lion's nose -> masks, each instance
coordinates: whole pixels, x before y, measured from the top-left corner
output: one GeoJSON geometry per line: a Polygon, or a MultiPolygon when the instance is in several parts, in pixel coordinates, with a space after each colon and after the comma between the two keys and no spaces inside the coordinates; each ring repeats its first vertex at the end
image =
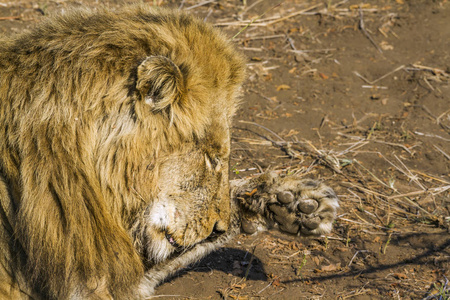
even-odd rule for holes
{"type": "Polygon", "coordinates": [[[217,221],[214,225],[213,229],[211,233],[208,237],[207,240],[215,239],[224,234],[228,228],[228,226],[222,221],[217,221]]]}

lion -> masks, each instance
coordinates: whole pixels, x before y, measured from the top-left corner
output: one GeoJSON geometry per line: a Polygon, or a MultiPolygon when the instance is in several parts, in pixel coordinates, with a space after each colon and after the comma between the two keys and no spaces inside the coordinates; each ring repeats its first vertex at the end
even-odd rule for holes
{"type": "Polygon", "coordinates": [[[319,182],[270,172],[245,180],[229,181],[230,131],[233,116],[240,102],[240,89],[245,77],[245,59],[219,30],[183,12],[166,9],[154,9],[144,5],[133,5],[115,11],[76,9],[50,18],[28,32],[1,40],[0,52],[0,299],[143,299],[150,297],[159,283],[178,270],[200,259],[242,231],[249,233],[274,228],[296,235],[329,233],[336,215],[338,200],[332,189],[319,182]]]}

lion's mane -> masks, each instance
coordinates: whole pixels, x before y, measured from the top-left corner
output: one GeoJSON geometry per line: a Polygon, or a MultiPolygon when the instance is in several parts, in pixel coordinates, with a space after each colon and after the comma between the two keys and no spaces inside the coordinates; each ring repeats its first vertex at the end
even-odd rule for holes
{"type": "Polygon", "coordinates": [[[38,292],[42,298],[61,299],[77,296],[88,298],[83,291],[104,287],[115,298],[124,299],[138,283],[144,271],[142,253],[137,252],[129,233],[135,214],[145,206],[142,194],[149,198],[154,195],[157,177],[158,160],[162,153],[182,148],[186,142],[204,136],[218,106],[230,119],[236,107],[237,86],[243,81],[243,61],[224,36],[211,27],[183,13],[166,10],[153,11],[143,6],[133,6],[116,12],[77,10],[47,20],[31,31],[2,41],[0,47],[0,275],[4,283],[0,288],[19,285],[30,295],[38,292]],[[224,95],[219,102],[210,101],[217,94],[224,95]]]}

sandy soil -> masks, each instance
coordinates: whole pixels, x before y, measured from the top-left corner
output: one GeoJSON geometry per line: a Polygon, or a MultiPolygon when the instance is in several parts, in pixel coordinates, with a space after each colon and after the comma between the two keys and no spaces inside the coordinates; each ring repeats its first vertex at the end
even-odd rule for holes
{"type": "MultiPolygon", "coordinates": [[[[233,131],[232,174],[234,178],[245,177],[269,169],[302,176],[322,179],[334,188],[340,196],[342,208],[333,233],[326,237],[301,238],[270,232],[250,236],[240,235],[223,248],[182,272],[158,288],[156,297],[166,299],[419,299],[449,299],[450,234],[450,3],[446,0],[403,0],[343,1],[287,0],[277,7],[278,1],[164,1],[158,0],[147,3],[185,9],[223,28],[231,37],[240,31],[249,20],[256,20],[235,38],[236,44],[248,57],[248,78],[244,87],[243,104],[236,117],[233,131]]],[[[119,0],[103,1],[86,0],[76,1],[0,1],[0,34],[10,35],[30,27],[47,15],[64,10],[71,6],[98,6],[100,1],[113,8],[128,2],[119,0]]]]}

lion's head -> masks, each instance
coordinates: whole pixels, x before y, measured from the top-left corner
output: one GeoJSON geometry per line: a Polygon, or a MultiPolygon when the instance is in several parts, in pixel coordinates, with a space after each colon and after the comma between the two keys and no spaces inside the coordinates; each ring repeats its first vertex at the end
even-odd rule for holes
{"type": "Polygon", "coordinates": [[[145,201],[145,206],[141,211],[133,224],[133,231],[137,248],[144,252],[148,260],[154,263],[163,261],[173,253],[187,248],[227,230],[230,217],[230,206],[228,178],[230,147],[230,135],[231,117],[236,107],[236,91],[237,85],[221,86],[217,84],[221,79],[208,77],[208,81],[193,83],[197,80],[200,70],[186,67],[182,70],[176,65],[183,65],[183,61],[176,63],[164,56],[147,57],[138,67],[136,81],[136,96],[141,102],[141,107],[137,110],[137,118],[142,118],[143,122],[154,121],[155,117],[164,124],[147,124],[155,129],[160,128],[156,134],[164,136],[163,145],[158,145],[157,153],[152,155],[150,160],[143,159],[146,165],[142,172],[142,181],[137,180],[136,193],[145,201]],[[192,127],[191,131],[180,132],[180,128],[192,127]],[[216,80],[216,87],[204,88],[216,80]],[[172,135],[173,141],[167,144],[166,138],[172,135]],[[199,118],[197,109],[204,110],[203,114],[199,118]],[[190,106],[198,100],[198,107],[190,106]],[[147,184],[150,177],[152,184],[147,184]]]}

